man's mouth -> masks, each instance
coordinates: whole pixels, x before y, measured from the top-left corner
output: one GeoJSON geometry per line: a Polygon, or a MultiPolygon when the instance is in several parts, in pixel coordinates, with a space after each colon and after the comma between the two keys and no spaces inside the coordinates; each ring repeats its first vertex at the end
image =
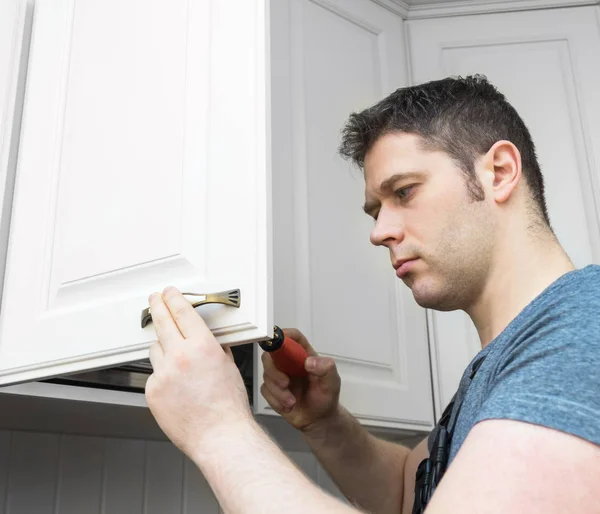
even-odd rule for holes
{"type": "Polygon", "coordinates": [[[407,274],[412,268],[418,259],[419,258],[408,258],[406,259],[399,259],[393,262],[393,266],[396,271],[396,275],[401,278],[407,274]]]}

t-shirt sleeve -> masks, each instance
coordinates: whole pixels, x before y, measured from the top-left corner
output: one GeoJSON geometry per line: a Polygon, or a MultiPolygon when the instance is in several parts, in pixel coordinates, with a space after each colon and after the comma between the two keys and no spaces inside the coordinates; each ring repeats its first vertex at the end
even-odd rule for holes
{"type": "Polygon", "coordinates": [[[594,313],[594,318],[580,319],[578,315],[571,317],[570,323],[547,328],[538,333],[533,341],[529,340],[516,344],[506,352],[499,361],[486,395],[474,423],[489,419],[511,419],[540,425],[578,436],[600,446],[600,329],[600,313],[594,313]]]}

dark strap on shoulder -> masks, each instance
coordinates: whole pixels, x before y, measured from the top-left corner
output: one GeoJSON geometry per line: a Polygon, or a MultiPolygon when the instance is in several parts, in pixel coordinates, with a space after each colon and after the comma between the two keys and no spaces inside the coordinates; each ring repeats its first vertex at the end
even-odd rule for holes
{"type": "MultiPolygon", "coordinates": [[[[422,514],[441,479],[446,470],[450,451],[451,440],[466,393],[466,389],[459,398],[457,391],[442,414],[428,441],[429,456],[420,463],[417,469],[415,484],[415,493],[412,514],[422,514]],[[456,412],[453,411],[456,405],[456,412]]],[[[485,359],[485,354],[473,363],[469,379],[472,381],[476,373],[485,359]]]]}

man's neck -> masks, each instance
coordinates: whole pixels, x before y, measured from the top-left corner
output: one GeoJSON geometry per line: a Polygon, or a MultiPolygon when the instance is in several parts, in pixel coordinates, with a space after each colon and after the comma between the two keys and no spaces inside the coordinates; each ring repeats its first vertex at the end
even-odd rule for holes
{"type": "Polygon", "coordinates": [[[488,344],[536,297],[553,282],[564,274],[575,269],[573,264],[549,230],[548,233],[532,235],[526,232],[517,240],[513,237],[509,244],[503,245],[503,251],[498,252],[495,265],[478,300],[466,311],[476,326],[483,349],[488,344]]]}

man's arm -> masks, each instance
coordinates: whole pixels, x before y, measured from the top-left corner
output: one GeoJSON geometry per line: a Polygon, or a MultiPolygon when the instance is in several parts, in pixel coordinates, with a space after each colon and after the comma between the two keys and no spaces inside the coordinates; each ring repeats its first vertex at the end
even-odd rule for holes
{"type": "Polygon", "coordinates": [[[250,412],[246,390],[230,349],[221,347],[202,319],[178,290],[169,287],[162,295],[155,293],[149,299],[158,340],[149,350],[153,371],[146,384],[146,398],[151,411],[162,430],[202,470],[225,512],[229,514],[290,514],[323,513],[344,514],[358,511],[327,494],[310,481],[283,453],[256,424],[250,412]]]}
{"type": "Polygon", "coordinates": [[[324,423],[303,432],[304,438],[319,461],[345,496],[353,503],[372,513],[383,514],[398,514],[402,512],[405,466],[411,450],[401,445],[379,439],[368,432],[353,416],[340,406],[336,414],[324,423]]]}
{"type": "Polygon", "coordinates": [[[600,502],[598,498],[598,485],[600,481],[600,447],[583,439],[557,430],[523,422],[504,419],[493,419],[479,422],[471,431],[435,492],[425,514],[462,514],[472,512],[525,514],[562,514],[567,512],[593,514],[600,513],[600,502]]]}
{"type": "Polygon", "coordinates": [[[260,513],[265,514],[353,514],[359,511],[341,502],[318,487],[305,476],[285,455],[253,420],[230,425],[206,434],[201,445],[189,454],[206,478],[224,512],[234,514],[260,513]]]}
{"type": "Polygon", "coordinates": [[[411,510],[414,487],[414,477],[418,463],[424,458],[422,444],[416,456],[409,457],[410,450],[400,445],[378,439],[369,433],[358,421],[339,404],[340,378],[333,359],[319,356],[302,333],[295,329],[284,329],[285,333],[304,347],[310,355],[306,362],[308,377],[293,380],[276,368],[267,351],[262,356],[264,371],[264,383],[260,390],[270,406],[293,426],[300,430],[311,449],[341,491],[350,501],[374,514],[400,514],[403,504],[411,503],[406,513],[411,510]]]}
{"type": "MultiPolygon", "coordinates": [[[[283,453],[258,426],[251,416],[244,384],[229,349],[221,347],[202,319],[180,292],[168,287],[163,294],[153,294],[149,299],[158,340],[149,350],[153,371],[146,384],[146,398],[151,411],[162,430],[202,470],[225,512],[232,514],[260,514],[350,513],[358,511],[327,494],[310,481],[283,453]]],[[[306,402],[312,406],[311,411],[321,413],[320,419],[329,418],[333,407],[337,408],[337,396],[329,389],[335,385],[326,369],[330,366],[325,359],[324,369],[314,369],[309,381],[314,385],[308,397],[297,396],[295,401],[306,402]]],[[[363,476],[380,468],[375,464],[387,451],[366,451],[356,464],[369,464],[365,471],[355,467],[355,472],[363,476]]],[[[349,415],[345,418],[359,439],[363,436],[361,447],[373,450],[383,448],[349,415]]],[[[287,407],[284,411],[298,425],[308,428],[305,409],[287,407]]],[[[270,398],[279,409],[284,409],[288,390],[270,398]]],[[[393,490],[402,490],[402,473],[395,471],[400,483],[391,484],[393,490]]],[[[377,490],[378,494],[395,494],[382,488],[377,490]]],[[[395,468],[396,458],[385,461],[395,468]]],[[[400,454],[400,470],[406,457],[400,454]]],[[[315,365],[307,361],[307,371],[315,365]]],[[[275,375],[268,380],[282,380],[275,375]]],[[[289,384],[292,389],[303,384],[289,384]]],[[[270,389],[266,395],[275,394],[270,389]]]]}

